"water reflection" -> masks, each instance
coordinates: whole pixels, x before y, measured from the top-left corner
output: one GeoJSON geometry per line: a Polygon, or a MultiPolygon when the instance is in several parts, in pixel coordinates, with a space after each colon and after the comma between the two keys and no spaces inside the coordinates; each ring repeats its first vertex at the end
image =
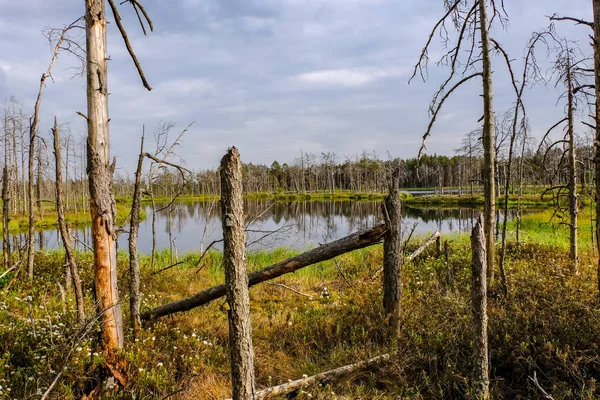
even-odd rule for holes
{"type": "MultiPolygon", "coordinates": [[[[246,219],[248,226],[247,241],[251,249],[286,247],[301,249],[340,238],[360,229],[365,229],[383,222],[379,201],[345,201],[273,202],[262,200],[245,200],[246,219]]],[[[189,251],[198,251],[207,247],[211,242],[222,238],[219,203],[201,202],[178,202],[156,214],[156,242],[159,249],[170,249],[180,254],[189,251]]],[[[438,230],[444,233],[469,232],[481,211],[474,209],[421,209],[405,206],[403,222],[407,232],[417,223],[414,234],[426,234],[438,230]]],[[[152,207],[145,204],[146,219],[140,223],[138,245],[141,252],[150,253],[152,246],[152,207]]],[[[54,248],[61,244],[58,230],[39,231],[36,242],[39,247],[54,248]]],[[[74,229],[75,243],[79,248],[91,246],[90,227],[74,229]]],[[[119,249],[127,249],[127,232],[119,237],[119,249]]],[[[15,236],[15,243],[25,243],[24,234],[15,236]]],[[[165,205],[156,205],[160,208],[165,205]]]]}

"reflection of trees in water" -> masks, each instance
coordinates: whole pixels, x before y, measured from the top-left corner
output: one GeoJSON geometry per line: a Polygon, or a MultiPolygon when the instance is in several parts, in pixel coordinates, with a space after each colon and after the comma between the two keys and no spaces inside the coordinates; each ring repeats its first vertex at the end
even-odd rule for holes
{"type": "MultiPolygon", "coordinates": [[[[383,221],[379,201],[351,201],[345,200],[317,201],[277,202],[252,199],[244,202],[247,223],[255,220],[251,228],[257,232],[248,232],[249,243],[264,235],[264,232],[277,230],[284,226],[290,227],[279,231],[253,247],[262,248],[279,245],[301,248],[307,245],[331,241],[355,231],[369,228],[383,221]]],[[[218,203],[211,206],[211,202],[196,202],[182,201],[174,203],[170,208],[157,212],[158,248],[171,248],[173,239],[183,246],[179,251],[198,250],[212,241],[221,238],[221,211],[218,203]]],[[[403,212],[406,229],[410,229],[414,222],[419,222],[416,233],[426,233],[437,229],[443,232],[469,232],[481,211],[476,209],[421,209],[405,206],[403,212]]],[[[38,245],[45,244],[50,247],[60,246],[58,231],[46,231],[37,240],[38,245]]],[[[81,242],[91,245],[90,228],[73,229],[77,247],[82,248],[81,242]]],[[[15,249],[25,241],[25,234],[16,234],[13,238],[15,249]]],[[[149,227],[140,231],[140,244],[144,239],[143,235],[151,236],[149,227]]],[[[151,205],[146,205],[146,215],[150,216],[152,212],[151,205]]],[[[157,204],[158,210],[168,204],[157,204]]],[[[515,217],[512,209],[509,214],[509,218],[515,217]]]]}

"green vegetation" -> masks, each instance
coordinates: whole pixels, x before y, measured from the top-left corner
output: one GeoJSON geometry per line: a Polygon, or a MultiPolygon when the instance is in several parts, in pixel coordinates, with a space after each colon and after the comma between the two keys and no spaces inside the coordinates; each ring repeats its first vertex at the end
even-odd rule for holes
{"type": "MultiPolygon", "coordinates": [[[[483,207],[484,201],[483,195],[455,195],[445,194],[443,195],[432,195],[412,196],[406,199],[406,204],[413,206],[457,207],[483,207]]],[[[542,199],[541,194],[527,194],[522,196],[521,201],[521,206],[526,207],[553,207],[553,201],[547,196],[542,199]]],[[[517,197],[513,195],[508,198],[509,207],[513,208],[517,206],[518,202],[517,197]]],[[[501,196],[496,199],[496,207],[502,207],[507,200],[505,196],[501,196]]]]}
{"type": "MultiPolygon", "coordinates": [[[[42,229],[54,229],[58,227],[57,213],[53,204],[48,204],[44,203],[41,216],[36,210],[36,218],[35,227],[42,229]]],[[[78,209],[77,211],[72,210],[65,213],[65,220],[72,225],[87,225],[91,224],[91,218],[89,210],[78,209]]],[[[18,215],[11,215],[9,225],[9,229],[15,232],[19,232],[27,230],[29,223],[28,215],[20,214],[18,215]]],[[[128,218],[131,207],[131,201],[118,200],[116,205],[117,219],[120,222],[128,218]]],[[[140,211],[140,217],[143,221],[145,217],[145,212],[142,208],[140,211]]],[[[2,226],[2,222],[0,219],[0,226],[2,226]]],[[[0,238],[2,234],[0,230],[0,238]]]]}
{"type": "MultiPolygon", "coordinates": [[[[416,398],[468,398],[473,338],[470,305],[470,252],[468,235],[451,236],[449,267],[453,279],[449,282],[445,260],[437,257],[432,247],[403,269],[402,330],[397,342],[387,343],[380,281],[373,276],[382,263],[381,245],[337,257],[340,273],[334,262],[321,263],[251,288],[252,319],[258,384],[266,387],[398,349],[391,363],[384,364],[327,386],[310,388],[298,394],[299,399],[416,398]],[[330,296],[322,296],[326,286],[330,296]]],[[[542,386],[557,399],[594,399],[600,396],[597,380],[600,375],[600,306],[596,294],[596,274],[589,242],[589,214],[581,213],[581,270],[578,276],[569,275],[567,228],[546,224],[553,213],[545,211],[523,216],[524,242],[519,248],[511,241],[508,250],[509,299],[503,301],[492,284],[489,302],[492,398],[536,398],[540,395],[528,378],[535,371],[542,386]]],[[[0,302],[0,398],[26,398],[46,389],[63,365],[67,366],[51,397],[71,400],[85,394],[103,360],[98,353],[94,329],[81,340],[77,340],[73,297],[69,294],[64,312],[57,280],[62,280],[63,251],[37,253],[35,282],[17,278],[0,302]]],[[[121,393],[107,394],[107,398],[160,398],[185,387],[180,398],[224,399],[230,395],[227,308],[222,298],[208,305],[147,324],[137,342],[128,334],[124,351],[130,383],[121,393]]],[[[142,257],[143,309],[185,297],[223,281],[222,254],[211,250],[197,273],[198,254],[186,254],[181,265],[153,275],[148,256],[142,257]]],[[[249,253],[247,259],[251,271],[291,257],[295,252],[283,249],[249,253]]],[[[91,253],[78,253],[86,294],[87,315],[93,315],[91,253]]],[[[128,282],[126,253],[119,254],[120,287],[125,300],[128,282]]],[[[169,252],[159,251],[156,270],[171,264],[169,252]]],[[[12,272],[0,282],[5,289],[12,272]]],[[[514,221],[508,228],[514,235],[514,221]]],[[[407,251],[419,245],[417,239],[407,251]]]]}

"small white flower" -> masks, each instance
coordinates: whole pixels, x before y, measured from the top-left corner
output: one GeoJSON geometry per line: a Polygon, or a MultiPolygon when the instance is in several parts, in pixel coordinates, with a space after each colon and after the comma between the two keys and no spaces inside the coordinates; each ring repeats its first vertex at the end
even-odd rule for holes
{"type": "Polygon", "coordinates": [[[139,372],[143,372],[145,370],[143,368],[139,368],[138,370],[139,372]]]}
{"type": "Polygon", "coordinates": [[[176,350],[177,350],[177,346],[173,346],[173,349],[176,350]]]}
{"type": "Polygon", "coordinates": [[[303,374],[302,377],[304,379],[308,378],[308,375],[307,374],[303,374]]]}
{"type": "Polygon", "coordinates": [[[162,361],[161,363],[160,361],[157,365],[158,367],[162,367],[163,365],[162,361]]]}

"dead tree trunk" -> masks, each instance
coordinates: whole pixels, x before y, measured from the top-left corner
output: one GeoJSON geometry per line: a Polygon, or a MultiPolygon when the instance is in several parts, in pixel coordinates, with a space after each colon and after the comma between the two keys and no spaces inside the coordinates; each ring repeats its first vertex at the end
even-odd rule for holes
{"type": "Polygon", "coordinates": [[[487,259],[487,275],[490,280],[493,280],[494,272],[495,250],[494,223],[495,225],[495,198],[494,147],[494,120],[492,94],[492,73],[491,66],[490,45],[488,33],[487,0],[479,0],[479,18],[482,50],[483,82],[484,117],[483,126],[484,168],[484,224],[487,259]]]}
{"type": "Polygon", "coordinates": [[[101,323],[101,346],[105,355],[110,359],[114,357],[114,350],[123,347],[123,326],[117,286],[117,250],[115,229],[114,225],[116,212],[112,186],[114,166],[110,164],[110,155],[108,106],[105,1],[101,0],[86,0],[86,15],[87,85],[87,108],[88,136],[87,141],[88,169],[92,239],[94,254],[95,288],[96,300],[101,323]]]}
{"type": "MultiPolygon", "coordinates": [[[[594,32],[593,44],[594,52],[595,100],[595,142],[600,144],[600,101],[597,99],[600,99],[600,0],[593,0],[593,10],[594,20],[593,24],[594,32]]],[[[596,205],[595,209],[596,219],[596,242],[598,258],[597,262],[598,288],[598,294],[600,297],[600,207],[600,146],[596,145],[594,162],[595,166],[595,199],[596,205]]]]}
{"type": "MultiPolygon", "coordinates": [[[[36,108],[34,118],[34,122],[31,123],[30,129],[29,144],[28,167],[28,209],[29,215],[28,222],[29,220],[28,239],[28,271],[29,279],[33,280],[34,268],[35,240],[35,211],[34,188],[34,170],[35,148],[35,138],[36,134],[35,129],[35,124],[37,123],[40,96],[38,97],[38,103],[36,103],[36,108]]],[[[42,85],[44,80],[42,77],[42,85]]],[[[41,88],[40,90],[40,95],[41,97],[41,88]]]]}
{"type": "Polygon", "coordinates": [[[65,248],[66,256],[69,272],[66,277],[69,285],[71,278],[74,284],[77,309],[77,321],[82,327],[85,321],[84,298],[81,281],[78,270],[78,266],[74,256],[71,237],[71,233],[65,221],[62,187],[62,160],[60,143],[59,138],[59,126],[55,117],[54,124],[53,131],[52,129],[55,159],[56,182],[55,186],[57,218],[63,244],[65,248]]]}
{"type": "Polygon", "coordinates": [[[403,256],[401,226],[402,221],[401,208],[401,203],[399,197],[399,171],[397,166],[393,172],[392,183],[390,186],[390,191],[383,204],[383,208],[384,214],[388,228],[384,241],[383,282],[383,304],[386,315],[389,320],[390,338],[395,337],[398,332],[400,325],[400,313],[402,288],[401,275],[403,256]]]}
{"type": "Polygon", "coordinates": [[[487,327],[487,294],[486,271],[486,254],[485,237],[483,229],[483,219],[480,217],[472,231],[471,239],[472,253],[472,309],[475,326],[475,347],[474,362],[475,366],[474,370],[473,387],[475,398],[489,400],[488,350],[487,327]]]}
{"type": "Polygon", "coordinates": [[[222,224],[224,243],[224,249],[223,253],[227,298],[230,308],[228,312],[233,394],[233,400],[253,400],[255,393],[254,362],[254,353],[252,343],[252,332],[250,316],[250,305],[245,253],[245,226],[242,193],[242,166],[239,154],[236,148],[232,147],[222,159],[220,167],[221,181],[221,196],[222,224]]]}
{"type": "Polygon", "coordinates": [[[139,291],[140,283],[140,269],[137,242],[139,227],[141,196],[142,192],[141,187],[141,177],[144,158],[144,134],[142,134],[139,157],[136,171],[133,198],[131,212],[129,240],[128,243],[129,247],[130,269],[130,303],[131,325],[135,339],[137,337],[141,326],[140,315],[140,295],[139,291]]]}
{"type": "Polygon", "coordinates": [[[571,272],[577,275],[578,271],[578,242],[577,238],[578,226],[578,220],[577,177],[576,152],[575,145],[574,120],[574,108],[572,67],[571,63],[570,54],[567,53],[566,77],[567,91],[567,111],[568,149],[569,187],[570,239],[570,250],[571,272]]]}
{"type": "Polygon", "coordinates": [[[10,192],[9,173],[8,168],[5,164],[3,171],[3,176],[2,197],[3,205],[2,209],[3,215],[3,253],[5,270],[9,268],[11,257],[10,241],[9,224],[10,220],[9,216],[10,208],[10,192]]]}
{"type": "MultiPolygon", "coordinates": [[[[42,147],[38,145],[37,150],[37,156],[36,154],[37,162],[37,166],[36,189],[36,205],[38,214],[41,219],[43,219],[42,199],[43,185],[43,180],[42,167],[43,169],[42,160],[42,147]]],[[[40,248],[43,248],[42,244],[40,242],[40,248]]]]}
{"type": "MultiPolygon", "coordinates": [[[[387,231],[387,226],[383,224],[367,230],[359,231],[330,243],[323,245],[294,257],[248,274],[248,287],[252,286],[257,284],[300,269],[310,265],[328,260],[348,252],[380,243],[387,231]]],[[[221,284],[205,290],[190,297],[157,307],[143,314],[141,319],[149,320],[179,312],[183,312],[208,303],[225,295],[226,291],[225,285],[221,284]]]]}

